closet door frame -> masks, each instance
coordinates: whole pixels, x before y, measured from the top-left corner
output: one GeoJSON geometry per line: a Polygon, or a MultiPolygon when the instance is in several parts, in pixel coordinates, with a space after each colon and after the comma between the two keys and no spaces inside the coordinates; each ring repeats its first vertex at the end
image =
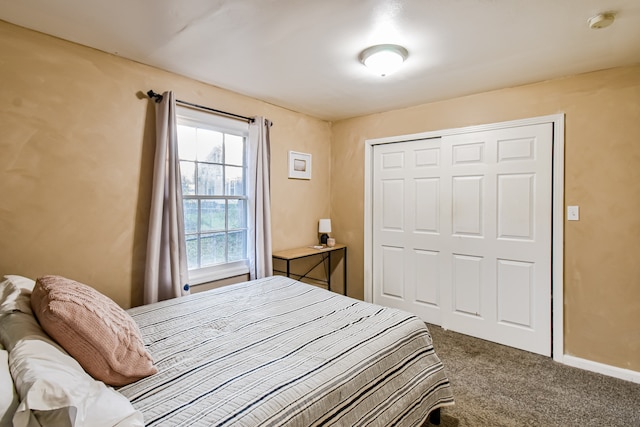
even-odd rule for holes
{"type": "Polygon", "coordinates": [[[552,196],[552,307],[552,356],[555,361],[563,364],[564,354],[564,319],[563,310],[564,268],[563,264],[564,208],[564,113],[545,116],[459,128],[446,129],[421,133],[365,140],[364,194],[364,300],[372,303],[373,295],[373,276],[372,272],[373,248],[373,151],[374,145],[404,142],[421,139],[434,138],[473,132],[479,132],[544,123],[553,123],[552,196]]]}

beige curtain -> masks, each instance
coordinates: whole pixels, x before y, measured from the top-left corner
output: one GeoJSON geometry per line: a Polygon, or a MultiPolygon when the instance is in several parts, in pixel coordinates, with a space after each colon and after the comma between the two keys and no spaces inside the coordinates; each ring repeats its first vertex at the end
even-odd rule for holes
{"type": "Polygon", "coordinates": [[[144,303],[147,304],[188,294],[188,274],[183,214],[181,179],[178,154],[175,99],[172,92],[165,92],[160,102],[156,104],[156,151],[155,156],[151,208],[147,249],[144,290],[144,303]]]}
{"type": "Polygon", "coordinates": [[[248,190],[249,202],[249,224],[248,249],[250,276],[252,280],[273,275],[270,211],[270,132],[271,122],[261,117],[255,117],[249,128],[249,186],[248,190]]]}

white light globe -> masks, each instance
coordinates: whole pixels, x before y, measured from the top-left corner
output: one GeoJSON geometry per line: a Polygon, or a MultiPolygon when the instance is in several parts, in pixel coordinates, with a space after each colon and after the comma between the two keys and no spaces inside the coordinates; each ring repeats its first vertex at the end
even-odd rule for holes
{"type": "Polygon", "coordinates": [[[395,72],[402,64],[409,53],[403,47],[395,45],[379,45],[377,46],[373,46],[364,50],[361,55],[361,60],[364,65],[378,75],[385,76],[395,72]]]}

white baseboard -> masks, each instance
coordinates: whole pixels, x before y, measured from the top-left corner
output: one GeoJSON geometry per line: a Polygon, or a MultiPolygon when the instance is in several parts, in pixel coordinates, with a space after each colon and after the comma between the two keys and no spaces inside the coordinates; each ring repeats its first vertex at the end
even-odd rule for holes
{"type": "Polygon", "coordinates": [[[640,384],[640,372],[634,371],[600,363],[568,355],[563,355],[561,363],[570,366],[594,372],[632,382],[640,384]]]}

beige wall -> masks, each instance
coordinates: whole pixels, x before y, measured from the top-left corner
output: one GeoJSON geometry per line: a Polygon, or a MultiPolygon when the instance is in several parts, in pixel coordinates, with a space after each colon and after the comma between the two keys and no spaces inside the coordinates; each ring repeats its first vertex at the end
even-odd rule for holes
{"type": "Polygon", "coordinates": [[[640,371],[640,65],[592,73],[526,86],[511,88],[338,122],[332,126],[332,168],[331,217],[338,240],[349,245],[349,279],[350,295],[363,298],[363,246],[364,140],[369,139],[408,134],[562,113],[566,114],[565,149],[565,205],[580,205],[580,222],[565,222],[565,320],[565,353],[630,370],[640,371]]]}
{"type": "Polygon", "coordinates": [[[125,307],[140,304],[146,244],[154,138],[152,103],[143,95],[149,88],[158,91],[173,90],[178,98],[247,116],[262,115],[272,120],[272,222],[274,251],[314,243],[317,238],[317,219],[329,216],[330,178],[330,123],[104,53],[0,22],[0,275],[17,274],[34,277],[46,274],[60,274],[91,285],[125,307]],[[288,180],[287,155],[289,150],[311,153],[313,157],[313,177],[311,181],[288,180]]]}
{"type": "Polygon", "coordinates": [[[47,274],[61,274],[92,285],[126,308],[141,303],[141,288],[145,253],[153,147],[153,108],[142,92],[173,90],[178,98],[245,115],[263,115],[276,122],[272,130],[272,232],[275,251],[315,243],[318,218],[331,216],[336,240],[349,245],[349,294],[363,297],[364,140],[559,113],[566,113],[565,204],[581,206],[581,221],[565,223],[565,347],[568,354],[640,372],[640,198],[640,66],[616,69],[527,86],[496,91],[331,124],[176,75],[0,22],[0,274],[19,274],[31,277],[47,274]],[[287,154],[290,149],[313,154],[313,180],[287,180],[287,154]]]}

